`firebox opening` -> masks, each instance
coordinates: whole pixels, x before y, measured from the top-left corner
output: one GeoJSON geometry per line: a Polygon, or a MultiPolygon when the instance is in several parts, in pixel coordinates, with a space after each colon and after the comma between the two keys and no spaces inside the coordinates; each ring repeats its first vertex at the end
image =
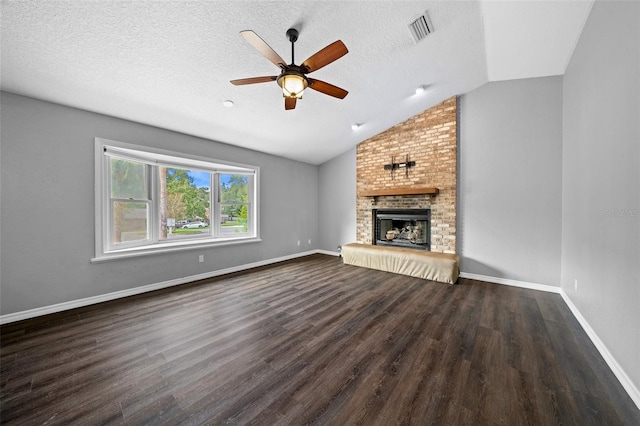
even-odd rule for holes
{"type": "Polygon", "coordinates": [[[373,243],[377,245],[391,245],[426,250],[430,250],[430,230],[431,226],[430,209],[373,209],[374,232],[373,243]]]}

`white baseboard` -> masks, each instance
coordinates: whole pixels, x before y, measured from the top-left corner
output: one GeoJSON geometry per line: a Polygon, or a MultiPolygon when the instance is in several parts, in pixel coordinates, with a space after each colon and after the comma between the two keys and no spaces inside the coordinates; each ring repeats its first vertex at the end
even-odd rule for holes
{"type": "Polygon", "coordinates": [[[548,285],[527,282],[503,278],[494,277],[470,273],[465,272],[461,272],[459,277],[464,278],[471,279],[493,283],[518,287],[523,288],[555,293],[560,293],[561,291],[560,287],[548,285]]]}
{"type": "Polygon", "coordinates": [[[317,251],[316,249],[316,253],[328,255],[335,256],[337,257],[341,255],[339,252],[330,251],[326,250],[322,250],[318,249],[317,251]]]}
{"type": "Polygon", "coordinates": [[[640,410],[640,391],[615,359],[606,346],[598,336],[565,292],[561,289],[560,294],[574,316],[580,324],[609,367],[625,390],[640,410]]]}
{"type": "Polygon", "coordinates": [[[513,286],[530,289],[555,293],[560,294],[572,313],[603,358],[620,383],[639,409],[640,409],[640,391],[611,354],[608,349],[564,291],[559,287],[494,277],[481,275],[470,273],[461,272],[460,277],[493,283],[513,286]]]}
{"type": "Polygon", "coordinates": [[[309,255],[322,252],[319,250],[308,251],[238,266],[200,274],[180,278],[120,291],[90,297],[23,311],[0,316],[0,325],[36,317],[68,310],[140,294],[200,280],[212,278],[218,276],[254,268],[309,255]]]}

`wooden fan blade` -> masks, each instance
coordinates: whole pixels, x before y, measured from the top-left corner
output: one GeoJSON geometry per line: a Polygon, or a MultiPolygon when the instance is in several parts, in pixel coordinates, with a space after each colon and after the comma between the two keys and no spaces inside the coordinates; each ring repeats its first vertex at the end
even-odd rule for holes
{"type": "Polygon", "coordinates": [[[320,80],[314,79],[307,77],[308,83],[308,87],[315,90],[320,92],[337,98],[343,99],[349,92],[341,88],[325,82],[320,80]]]}
{"type": "Polygon", "coordinates": [[[254,32],[250,30],[240,31],[240,35],[260,53],[266,58],[280,68],[284,68],[286,66],[286,62],[260,37],[254,32]]]}
{"type": "Polygon", "coordinates": [[[343,56],[349,51],[342,41],[338,40],[317,52],[302,63],[301,67],[304,73],[309,73],[317,70],[327,65],[343,56]]]}
{"type": "Polygon", "coordinates": [[[277,78],[277,76],[264,76],[262,77],[257,77],[240,79],[232,80],[230,82],[235,85],[242,85],[260,83],[275,81],[277,78]]]}
{"type": "Polygon", "coordinates": [[[290,110],[294,109],[296,105],[297,99],[296,97],[285,97],[285,110],[290,110]]]}

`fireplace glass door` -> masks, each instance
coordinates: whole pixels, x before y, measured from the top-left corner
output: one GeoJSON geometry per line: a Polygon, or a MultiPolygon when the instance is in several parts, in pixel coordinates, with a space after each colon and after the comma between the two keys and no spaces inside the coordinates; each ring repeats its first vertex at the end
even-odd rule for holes
{"type": "Polygon", "coordinates": [[[430,209],[373,209],[373,216],[375,233],[373,241],[377,245],[389,245],[419,249],[430,250],[430,209]]]}

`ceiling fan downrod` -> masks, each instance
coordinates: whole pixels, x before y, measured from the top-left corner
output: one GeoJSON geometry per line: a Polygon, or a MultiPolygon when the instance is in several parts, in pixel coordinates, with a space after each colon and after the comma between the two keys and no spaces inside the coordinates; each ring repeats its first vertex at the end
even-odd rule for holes
{"type": "Polygon", "coordinates": [[[291,43],[291,55],[292,59],[291,61],[291,65],[295,65],[294,54],[294,43],[297,41],[299,33],[295,28],[289,28],[286,33],[287,37],[291,43]]]}

